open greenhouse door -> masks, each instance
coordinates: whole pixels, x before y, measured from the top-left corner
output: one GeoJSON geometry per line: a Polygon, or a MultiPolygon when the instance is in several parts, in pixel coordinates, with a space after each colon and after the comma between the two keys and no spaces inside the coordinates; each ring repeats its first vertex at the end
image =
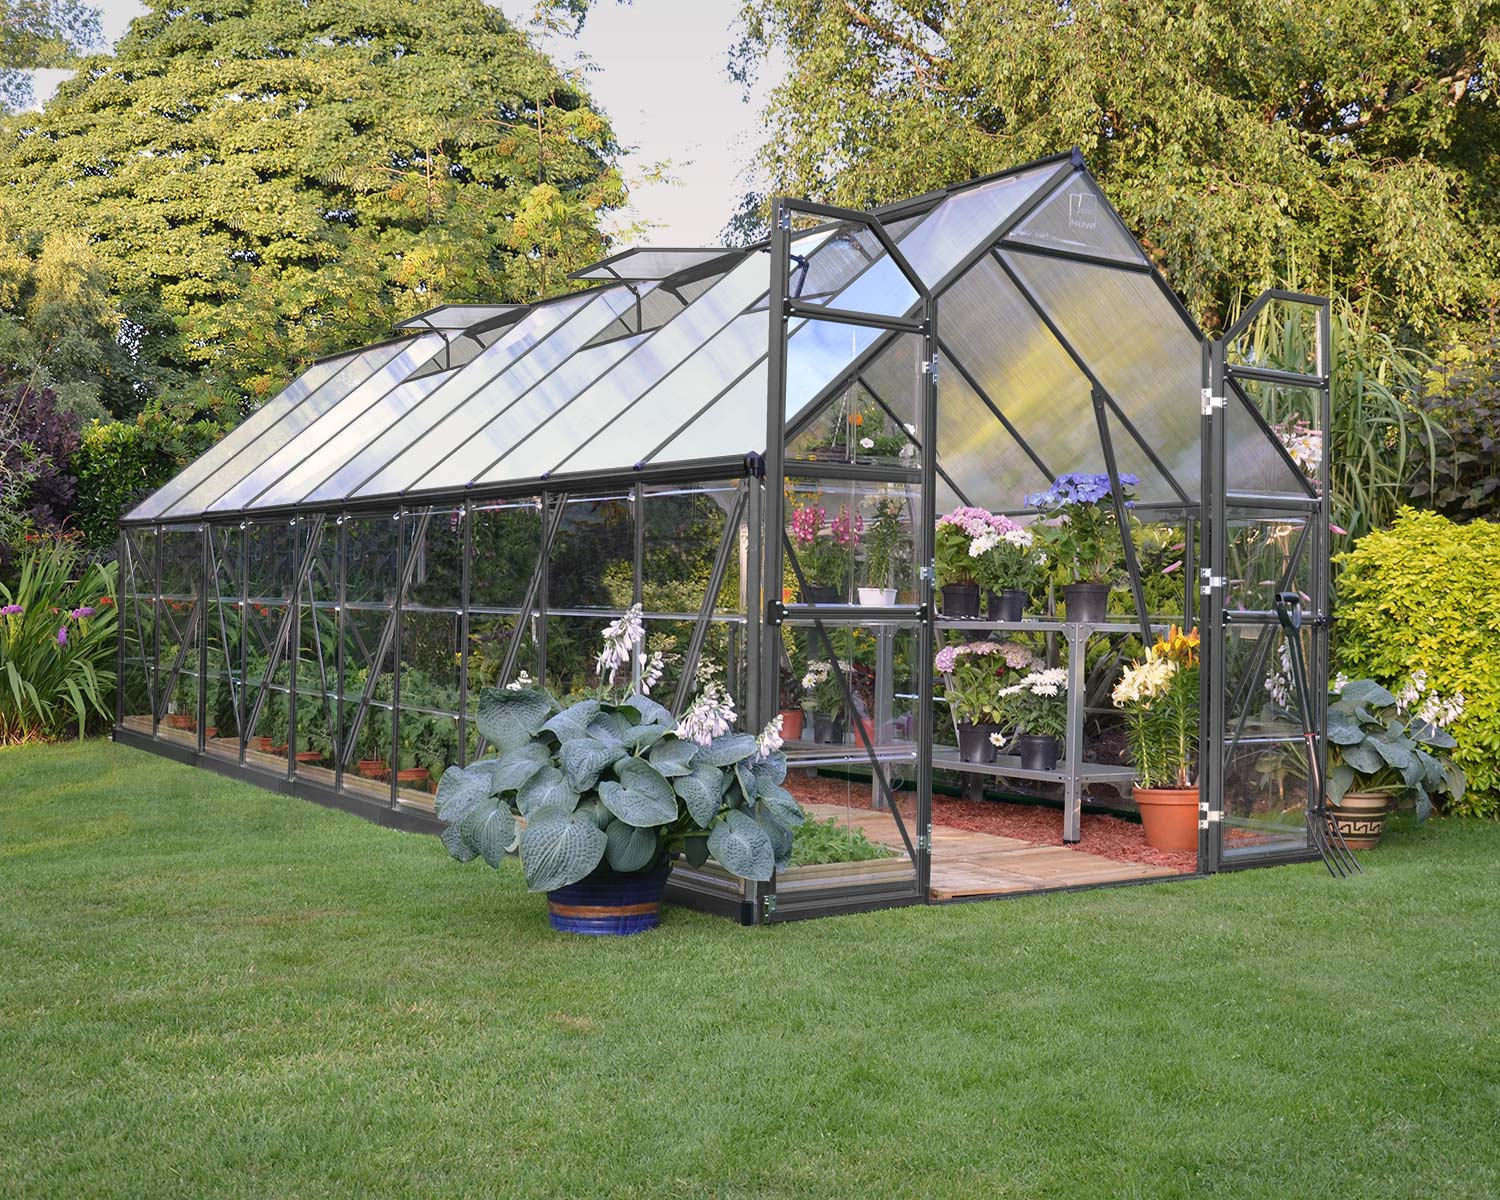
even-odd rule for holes
{"type": "Polygon", "coordinates": [[[1308,814],[1322,811],[1321,782],[1326,776],[1329,597],[1328,459],[1330,330],[1327,300],[1283,291],[1268,291],[1256,300],[1221,340],[1207,344],[1203,401],[1204,502],[1209,508],[1205,566],[1200,573],[1200,605],[1207,671],[1203,695],[1203,752],[1200,856],[1206,870],[1316,858],[1324,841],[1315,835],[1308,814]],[[1289,595],[1301,603],[1300,628],[1291,635],[1278,616],[1277,596],[1289,595]],[[1290,637],[1298,636],[1307,679],[1304,715],[1290,637]]]}

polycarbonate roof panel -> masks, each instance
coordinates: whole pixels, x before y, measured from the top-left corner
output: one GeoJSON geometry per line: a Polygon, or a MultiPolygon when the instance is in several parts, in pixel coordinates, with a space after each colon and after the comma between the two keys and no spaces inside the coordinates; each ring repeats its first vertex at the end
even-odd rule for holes
{"type": "Polygon", "coordinates": [[[656,281],[727,256],[743,255],[746,250],[727,247],[678,248],[659,248],[642,247],[627,250],[573,272],[568,278],[583,280],[611,280],[656,281]]]}
{"type": "Polygon", "coordinates": [[[340,369],[323,384],[264,428],[224,465],[162,512],[162,516],[170,518],[199,514],[228,487],[247,475],[294,437],[300,431],[400,355],[414,339],[373,346],[340,369]]]}
{"type": "Polygon", "coordinates": [[[421,463],[412,463],[408,471],[414,476],[431,464],[424,451],[435,429],[474,399],[475,395],[526,358],[595,298],[594,293],[580,293],[533,309],[501,338],[373,440],[358,456],[343,464],[308,495],[308,501],[340,500],[356,494],[359,488],[409,452],[423,458],[421,463]]]}
{"type": "Polygon", "coordinates": [[[1190,500],[1196,500],[1200,488],[1201,342],[1150,275],[1062,259],[1001,251],[1006,260],[1139,433],[1138,444],[1151,450],[1190,500]]]}
{"type": "Polygon", "coordinates": [[[1010,234],[1008,238],[1058,250],[1091,255],[1142,265],[1148,263],[1139,246],[1120,221],[1117,215],[1085,173],[1079,172],[1068,178],[1010,234]]]}
{"type": "Polygon", "coordinates": [[[526,306],[517,304],[488,305],[484,304],[452,304],[438,307],[399,323],[396,329],[461,331],[473,326],[522,311],[526,306]]]}
{"type": "Polygon", "coordinates": [[[453,457],[500,413],[505,411],[580,352],[598,332],[638,305],[637,293],[623,286],[586,293],[588,299],[523,355],[491,378],[457,376],[445,390],[466,398],[410,447],[360,484],[355,494],[378,495],[416,487],[462,486],[471,479],[453,457]],[[434,482],[418,484],[425,478],[434,482]]]}
{"type": "Polygon", "coordinates": [[[359,350],[347,354],[323,360],[312,365],[280,392],[264,403],[243,422],[129,513],[130,519],[155,517],[204,480],[215,474],[293,407],[326,382],[335,374],[362,356],[359,350]]]}

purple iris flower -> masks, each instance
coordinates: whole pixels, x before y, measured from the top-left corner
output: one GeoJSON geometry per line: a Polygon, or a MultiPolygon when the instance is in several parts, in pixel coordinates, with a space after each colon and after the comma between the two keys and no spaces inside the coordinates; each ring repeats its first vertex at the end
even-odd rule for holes
{"type": "Polygon", "coordinates": [[[60,647],[67,645],[67,631],[66,626],[60,626],[57,635],[57,643],[60,647]]]}
{"type": "Polygon", "coordinates": [[[0,616],[22,615],[24,612],[24,607],[18,604],[8,604],[0,608],[0,616]]]}

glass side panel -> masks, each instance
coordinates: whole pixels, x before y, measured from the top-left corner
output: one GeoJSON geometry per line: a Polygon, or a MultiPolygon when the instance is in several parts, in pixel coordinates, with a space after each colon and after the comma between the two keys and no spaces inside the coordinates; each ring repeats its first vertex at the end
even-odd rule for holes
{"type": "Polygon", "coordinates": [[[154,727],[154,706],[155,663],[154,654],[156,529],[148,527],[124,530],[119,580],[119,629],[123,645],[124,673],[121,679],[119,706],[122,727],[137,733],[152,734],[154,727]]]}
{"type": "Polygon", "coordinates": [[[196,747],[200,682],[200,648],[203,631],[201,626],[200,597],[202,574],[203,531],[200,526],[164,528],[160,533],[160,596],[157,657],[158,678],[160,682],[158,737],[196,747]]]}
{"type": "Polygon", "coordinates": [[[409,448],[423,444],[433,428],[468,402],[483,383],[502,373],[576,313],[590,297],[580,295],[536,308],[520,321],[506,329],[504,336],[445,383],[424,402],[406,413],[343,467],[338,469],[306,498],[312,501],[338,500],[352,495],[359,486],[409,448]]]}
{"type": "Polygon", "coordinates": [[[1009,236],[1015,239],[1065,251],[1071,251],[1140,264],[1148,262],[1138,245],[1122,225],[1111,207],[1084,173],[1080,172],[1065,180],[1046,201],[1024,220],[1009,236]]]}
{"type": "Polygon", "coordinates": [[[299,527],[305,564],[298,602],[295,682],[294,771],[297,777],[330,788],[335,785],[339,730],[337,648],[339,635],[338,574],[339,527],[331,520],[320,523],[302,522],[299,527]]]}
{"type": "Polygon", "coordinates": [[[384,805],[390,803],[393,734],[391,665],[395,632],[390,623],[400,565],[398,554],[398,523],[388,516],[345,518],[341,526],[345,600],[340,610],[339,676],[342,784],[343,790],[384,805]]]}
{"type": "MultiPolygon", "coordinates": [[[[695,615],[699,610],[725,530],[725,523],[739,496],[739,484],[727,482],[716,485],[684,486],[652,486],[645,489],[643,516],[642,602],[647,613],[695,615]]],[[[732,532],[733,543],[715,605],[716,612],[731,613],[744,611],[743,581],[747,575],[748,532],[742,519],[732,532]]],[[[688,648],[685,640],[672,649],[679,655],[688,648]]]]}
{"type": "Polygon", "coordinates": [[[1323,393],[1318,388],[1285,386],[1252,379],[1230,379],[1227,389],[1229,395],[1226,456],[1230,491],[1306,496],[1317,492],[1324,456],[1324,432],[1322,428],[1323,393]],[[1271,428],[1270,437],[1247,413],[1253,405],[1271,428]],[[1287,454],[1283,455],[1272,442],[1272,435],[1287,454]]]}
{"type": "Polygon", "coordinates": [[[994,413],[979,397],[945,356],[939,356],[938,467],[963,494],[963,502],[1001,512],[1018,507],[1024,495],[1045,489],[1051,484],[994,413]]]}
{"type": "Polygon", "coordinates": [[[220,469],[204,479],[165,511],[168,516],[199,512],[236,482],[251,472],[322,413],[328,411],[411,345],[411,340],[377,347],[365,352],[307,397],[264,428],[220,469]]]}
{"type": "Polygon", "coordinates": [[[1304,597],[1304,603],[1311,611],[1312,560],[1315,549],[1308,512],[1276,513],[1258,509],[1230,507],[1227,511],[1228,528],[1226,532],[1227,578],[1224,603],[1227,609],[1241,611],[1271,612],[1277,592],[1294,591],[1304,597]]]}
{"type": "Polygon", "coordinates": [[[286,521],[251,523],[246,527],[247,591],[245,614],[246,666],[244,702],[246,706],[244,762],[283,774],[288,767],[290,715],[289,615],[297,556],[296,526],[286,521]]]}
{"type": "MultiPolygon", "coordinates": [[[[516,628],[518,610],[524,600],[534,572],[544,530],[544,521],[540,497],[472,506],[470,513],[473,563],[480,568],[472,570],[470,584],[470,632],[467,653],[471,706],[476,705],[478,689],[510,682],[499,677],[516,628]]],[[[522,645],[511,678],[523,671],[535,679],[538,669],[534,631],[536,622],[527,615],[522,645]]]]}
{"type": "Polygon", "coordinates": [[[1141,444],[1154,452],[1190,500],[1197,495],[1199,474],[1202,358],[1200,341],[1150,275],[1112,270],[1055,258],[1006,253],[1004,257],[1139,432],[1141,444]]]}
{"type": "Polygon", "coordinates": [[[1319,360],[1319,322],[1322,306],[1309,302],[1271,298],[1263,307],[1247,329],[1225,346],[1226,360],[1230,365],[1258,367],[1314,376],[1323,374],[1319,360]]]}
{"type": "Polygon", "coordinates": [[[275,396],[262,405],[243,422],[130,513],[132,519],[157,516],[193,488],[215,474],[296,405],[327,382],[332,376],[361,357],[357,352],[316,363],[275,396]]]}
{"type": "Polygon", "coordinates": [[[241,604],[244,534],[236,523],[210,526],[210,565],[206,590],[207,688],[207,723],[205,751],[228,758],[238,758],[242,712],[242,629],[244,608],[241,604]]]}
{"type": "Polygon", "coordinates": [[[273,431],[274,439],[283,444],[215,500],[204,507],[211,511],[232,510],[252,506],[294,469],[339,436],[349,425],[400,387],[410,373],[443,351],[446,342],[438,333],[421,336],[345,396],[324,409],[314,398],[286,417],[273,431]]]}
{"type": "Polygon", "coordinates": [[[335,471],[364,458],[368,445],[424,400],[451,375],[448,371],[403,382],[387,392],[362,412],[348,420],[343,406],[328,417],[339,419],[338,429],[330,431],[322,446],[287,470],[280,479],[255,500],[254,507],[297,503],[316,485],[335,471]]]}
{"type": "Polygon", "coordinates": [[[624,610],[634,602],[634,501],[629,491],[605,495],[569,498],[549,559],[547,590],[549,611],[580,609],[624,610]]]}

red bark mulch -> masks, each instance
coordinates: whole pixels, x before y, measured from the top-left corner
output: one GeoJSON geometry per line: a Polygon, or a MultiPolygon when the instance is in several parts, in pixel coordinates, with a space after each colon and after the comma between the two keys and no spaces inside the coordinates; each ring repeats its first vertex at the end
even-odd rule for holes
{"type": "MultiPolygon", "coordinates": [[[[935,796],[933,802],[933,824],[1023,840],[1037,845],[1062,846],[1062,812],[1047,806],[935,796]]],[[[1186,873],[1196,870],[1196,853],[1188,851],[1163,851],[1147,846],[1141,825],[1118,817],[1084,811],[1081,820],[1081,843],[1067,848],[1118,861],[1173,868],[1186,873]]],[[[870,786],[791,772],[785,784],[802,802],[843,805],[867,809],[871,807],[870,786]]]]}

